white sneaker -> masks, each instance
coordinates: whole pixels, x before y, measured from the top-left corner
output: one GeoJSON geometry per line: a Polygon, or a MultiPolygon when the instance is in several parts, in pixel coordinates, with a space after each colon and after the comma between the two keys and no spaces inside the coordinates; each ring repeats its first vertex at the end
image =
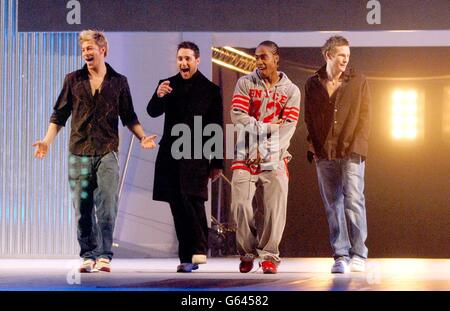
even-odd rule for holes
{"type": "Polygon", "coordinates": [[[98,272],[98,271],[95,267],[95,261],[92,259],[84,259],[79,269],[79,272],[82,273],[89,273],[98,272]]]}
{"type": "Polygon", "coordinates": [[[339,258],[335,260],[331,269],[331,273],[339,273],[343,274],[349,271],[348,266],[345,260],[341,258],[339,258]]]}
{"type": "Polygon", "coordinates": [[[200,254],[196,254],[192,256],[192,263],[195,264],[204,264],[207,262],[207,258],[206,255],[200,254]]]}
{"type": "Polygon", "coordinates": [[[357,257],[353,257],[351,260],[350,264],[350,268],[352,272],[365,272],[365,266],[366,262],[365,259],[357,257]]]}

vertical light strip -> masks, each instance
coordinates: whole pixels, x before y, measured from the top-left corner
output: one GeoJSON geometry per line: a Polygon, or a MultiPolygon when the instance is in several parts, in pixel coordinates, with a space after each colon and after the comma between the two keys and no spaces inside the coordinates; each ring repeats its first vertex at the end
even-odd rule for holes
{"type": "Polygon", "coordinates": [[[5,84],[2,82],[6,80],[7,67],[6,69],[6,57],[7,53],[5,52],[6,44],[6,39],[5,32],[6,34],[5,18],[6,14],[4,12],[6,5],[2,0],[0,0],[0,43],[1,41],[0,51],[1,55],[0,60],[0,77],[1,81],[0,90],[0,101],[2,104],[0,108],[0,126],[2,129],[0,132],[1,141],[0,146],[0,218],[0,253],[6,252],[6,194],[5,173],[6,169],[5,165],[6,161],[6,150],[5,152],[6,134],[3,124],[5,124],[6,107],[4,103],[6,103],[5,84]]]}
{"type": "Polygon", "coordinates": [[[76,33],[17,33],[17,0],[0,0],[0,98],[1,102],[0,117],[0,257],[60,257],[77,256],[78,246],[67,177],[68,141],[71,121],[61,131],[51,148],[47,158],[40,160],[34,159],[32,143],[45,135],[54,103],[60,91],[65,74],[80,68],[81,60],[76,33]]]}
{"type": "Polygon", "coordinates": [[[409,89],[405,90],[399,89],[392,92],[392,101],[391,132],[393,139],[407,141],[414,141],[423,138],[423,94],[418,92],[417,90],[409,89]]]}
{"type": "Polygon", "coordinates": [[[443,111],[442,125],[442,129],[443,137],[446,142],[450,142],[450,86],[444,88],[443,101],[442,111],[443,111]]]}

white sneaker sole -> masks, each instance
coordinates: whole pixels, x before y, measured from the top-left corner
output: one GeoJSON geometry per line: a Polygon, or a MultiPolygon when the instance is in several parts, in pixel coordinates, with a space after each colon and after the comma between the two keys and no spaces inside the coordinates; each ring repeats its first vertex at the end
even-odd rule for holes
{"type": "Polygon", "coordinates": [[[365,267],[353,266],[351,266],[351,272],[365,272],[365,267]]]}
{"type": "Polygon", "coordinates": [[[357,259],[352,259],[352,261],[350,263],[350,268],[351,272],[365,272],[366,269],[365,264],[366,264],[365,261],[357,259]]]}
{"type": "Polygon", "coordinates": [[[339,269],[333,269],[332,268],[331,273],[336,274],[344,274],[348,272],[348,269],[343,269],[345,270],[339,269]]]}
{"type": "Polygon", "coordinates": [[[350,270],[348,265],[346,263],[345,265],[341,265],[336,267],[333,266],[331,269],[331,273],[336,274],[344,274],[349,272],[350,270]]]}
{"type": "Polygon", "coordinates": [[[205,264],[207,262],[207,258],[206,255],[193,255],[192,258],[192,263],[195,264],[205,264]]]}

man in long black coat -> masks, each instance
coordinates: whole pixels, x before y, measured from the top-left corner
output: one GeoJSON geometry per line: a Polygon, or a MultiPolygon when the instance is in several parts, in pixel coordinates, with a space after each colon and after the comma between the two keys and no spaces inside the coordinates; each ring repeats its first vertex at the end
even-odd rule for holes
{"type": "Polygon", "coordinates": [[[179,254],[180,264],[177,268],[177,272],[190,272],[198,268],[197,264],[206,263],[206,256],[208,248],[208,229],[204,203],[208,198],[208,177],[213,181],[219,177],[223,166],[223,106],[219,87],[207,79],[198,69],[200,58],[199,48],[194,42],[183,42],[178,45],[177,54],[177,60],[178,74],[160,82],[147,107],[148,114],[153,118],[165,114],[164,130],[157,157],[155,171],[153,195],[154,200],[168,202],[173,216],[179,247],[179,254]],[[211,153],[204,152],[203,145],[213,137],[200,135],[207,126],[216,130],[212,132],[219,143],[211,153]],[[190,133],[190,137],[186,135],[188,144],[182,144],[181,149],[179,143],[186,128],[190,133]]]}

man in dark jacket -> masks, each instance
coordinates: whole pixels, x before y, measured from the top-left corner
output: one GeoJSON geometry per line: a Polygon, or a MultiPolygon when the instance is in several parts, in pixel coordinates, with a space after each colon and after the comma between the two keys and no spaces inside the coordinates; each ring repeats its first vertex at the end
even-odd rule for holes
{"type": "Polygon", "coordinates": [[[350,269],[355,272],[361,272],[365,270],[365,262],[368,252],[365,242],[367,235],[366,213],[364,191],[364,179],[365,161],[368,149],[368,140],[370,125],[370,100],[369,91],[366,79],[347,68],[350,55],[349,41],[340,36],[335,36],[328,39],[322,49],[326,64],[307,80],[305,87],[305,122],[309,133],[308,140],[310,144],[308,154],[308,161],[315,160],[320,191],[325,206],[330,232],[330,242],[333,249],[335,261],[331,269],[331,273],[346,273],[350,269]]]}
{"type": "Polygon", "coordinates": [[[177,268],[177,272],[190,272],[198,268],[198,264],[206,263],[206,256],[208,248],[208,229],[204,203],[208,198],[208,177],[213,181],[219,177],[223,166],[222,136],[223,128],[223,106],[219,87],[208,80],[198,69],[200,62],[200,55],[198,46],[191,42],[183,42],[178,45],[177,54],[177,60],[178,74],[160,82],[147,107],[148,114],[153,118],[165,114],[164,130],[156,160],[153,195],[154,200],[168,202],[173,216],[177,238],[179,243],[179,254],[180,264],[177,268]],[[207,126],[211,128],[214,124],[219,131],[219,145],[213,153],[205,154],[203,148],[207,149],[205,141],[210,140],[201,134],[207,126]],[[177,137],[177,129],[183,131],[187,129],[190,133],[187,145],[183,143],[182,148],[178,148],[178,142],[182,137],[177,137]]]}

